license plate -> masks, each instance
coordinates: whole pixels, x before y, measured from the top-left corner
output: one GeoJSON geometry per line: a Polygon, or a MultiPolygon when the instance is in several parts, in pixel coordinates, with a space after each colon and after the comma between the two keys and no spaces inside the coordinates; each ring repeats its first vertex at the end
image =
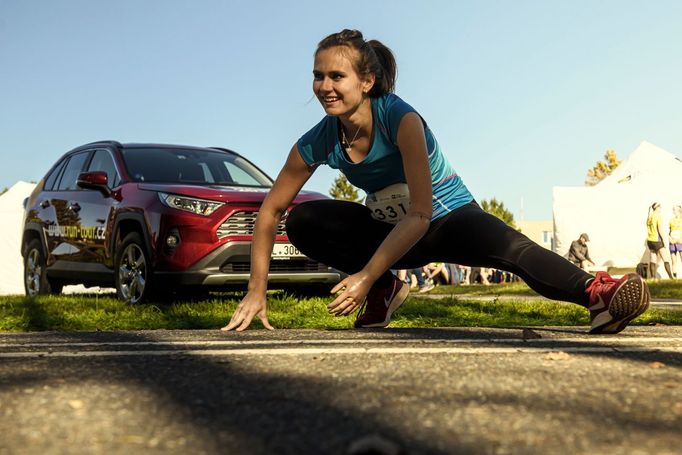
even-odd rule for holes
{"type": "Polygon", "coordinates": [[[305,257],[299,250],[289,243],[276,243],[273,248],[272,257],[274,259],[283,259],[300,258],[305,257]]]}

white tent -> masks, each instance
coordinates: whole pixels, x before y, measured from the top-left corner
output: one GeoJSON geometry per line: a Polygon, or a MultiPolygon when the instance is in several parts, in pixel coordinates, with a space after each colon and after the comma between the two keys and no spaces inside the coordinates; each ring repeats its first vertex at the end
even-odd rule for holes
{"type": "Polygon", "coordinates": [[[589,248],[590,256],[598,266],[634,269],[639,262],[649,262],[646,246],[646,220],[649,207],[655,202],[661,203],[663,223],[667,228],[673,205],[682,204],[682,161],[674,155],[648,142],[643,142],[608,177],[592,187],[553,187],[553,207],[555,251],[564,256],[568,251],[571,242],[584,232],[590,236],[589,248]]]}
{"type": "MultiPolygon", "coordinates": [[[[0,197],[0,295],[25,294],[23,279],[23,260],[20,249],[24,215],[23,200],[30,195],[36,184],[19,181],[0,197]]],[[[62,292],[66,294],[79,293],[94,293],[113,292],[114,289],[94,287],[87,288],[82,285],[70,285],[64,287],[62,292]]]]}
{"type": "Polygon", "coordinates": [[[0,197],[0,250],[0,295],[19,294],[24,294],[23,277],[23,263],[20,251],[24,211],[23,201],[33,190],[36,184],[19,181],[0,197]]]}

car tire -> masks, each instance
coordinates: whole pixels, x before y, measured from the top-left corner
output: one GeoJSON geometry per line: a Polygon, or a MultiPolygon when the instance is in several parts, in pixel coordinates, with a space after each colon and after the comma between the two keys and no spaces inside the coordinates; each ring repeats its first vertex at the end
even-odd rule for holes
{"type": "Polygon", "coordinates": [[[47,274],[46,256],[43,249],[42,244],[39,239],[34,239],[29,242],[24,259],[24,280],[25,294],[30,297],[39,295],[60,294],[62,290],[63,285],[53,280],[48,279],[47,274]]]}
{"type": "Polygon", "coordinates": [[[150,257],[140,234],[133,232],[126,235],[117,249],[114,262],[115,278],[115,286],[118,299],[122,300],[130,304],[136,304],[141,303],[149,299],[152,294],[152,275],[151,270],[150,257]]]}

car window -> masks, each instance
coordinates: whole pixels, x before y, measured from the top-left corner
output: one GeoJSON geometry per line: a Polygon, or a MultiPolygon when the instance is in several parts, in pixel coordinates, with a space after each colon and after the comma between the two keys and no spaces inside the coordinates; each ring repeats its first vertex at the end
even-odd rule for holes
{"type": "Polygon", "coordinates": [[[120,179],[113,159],[109,151],[100,149],[95,151],[91,161],[88,167],[88,172],[97,171],[103,171],[107,173],[108,179],[108,186],[112,188],[118,186],[120,179]]]}
{"type": "Polygon", "coordinates": [[[198,185],[223,185],[268,187],[272,186],[272,180],[260,170],[246,160],[235,154],[216,150],[143,147],[145,148],[123,148],[122,153],[125,165],[132,180],[138,182],[174,183],[198,185]]]}
{"type": "Polygon", "coordinates": [[[242,163],[242,168],[237,163],[244,160],[237,159],[234,162],[230,161],[225,161],[224,164],[232,180],[242,185],[259,185],[259,183],[253,176],[246,172],[245,168],[242,163]]]}
{"type": "Polygon", "coordinates": [[[62,160],[53,169],[45,179],[45,183],[43,189],[45,191],[52,191],[55,183],[63,168],[66,160],[62,160]]]}
{"type": "Polygon", "coordinates": [[[74,190],[78,189],[76,182],[79,175],[83,170],[86,160],[89,156],[89,152],[82,152],[72,155],[69,159],[63,172],[57,188],[60,191],[74,190]]]}

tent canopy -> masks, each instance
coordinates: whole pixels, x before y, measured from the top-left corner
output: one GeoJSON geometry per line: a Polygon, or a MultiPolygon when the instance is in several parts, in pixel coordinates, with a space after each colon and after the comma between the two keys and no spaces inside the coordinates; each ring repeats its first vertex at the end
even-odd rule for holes
{"type": "Polygon", "coordinates": [[[662,216],[666,233],[673,206],[682,204],[682,161],[674,155],[648,142],[642,142],[611,174],[593,187],[553,187],[553,207],[555,252],[565,256],[572,242],[584,231],[590,235],[589,249],[591,257],[597,265],[620,268],[634,268],[638,263],[649,261],[646,245],[646,221],[649,207],[656,201],[662,205],[662,216]]]}
{"type": "Polygon", "coordinates": [[[20,251],[23,223],[23,216],[24,212],[23,203],[24,199],[30,195],[36,184],[19,181],[6,192],[0,196],[0,218],[2,222],[0,226],[0,253],[3,259],[0,263],[0,295],[15,294],[24,294],[23,277],[23,263],[20,251]]]}

